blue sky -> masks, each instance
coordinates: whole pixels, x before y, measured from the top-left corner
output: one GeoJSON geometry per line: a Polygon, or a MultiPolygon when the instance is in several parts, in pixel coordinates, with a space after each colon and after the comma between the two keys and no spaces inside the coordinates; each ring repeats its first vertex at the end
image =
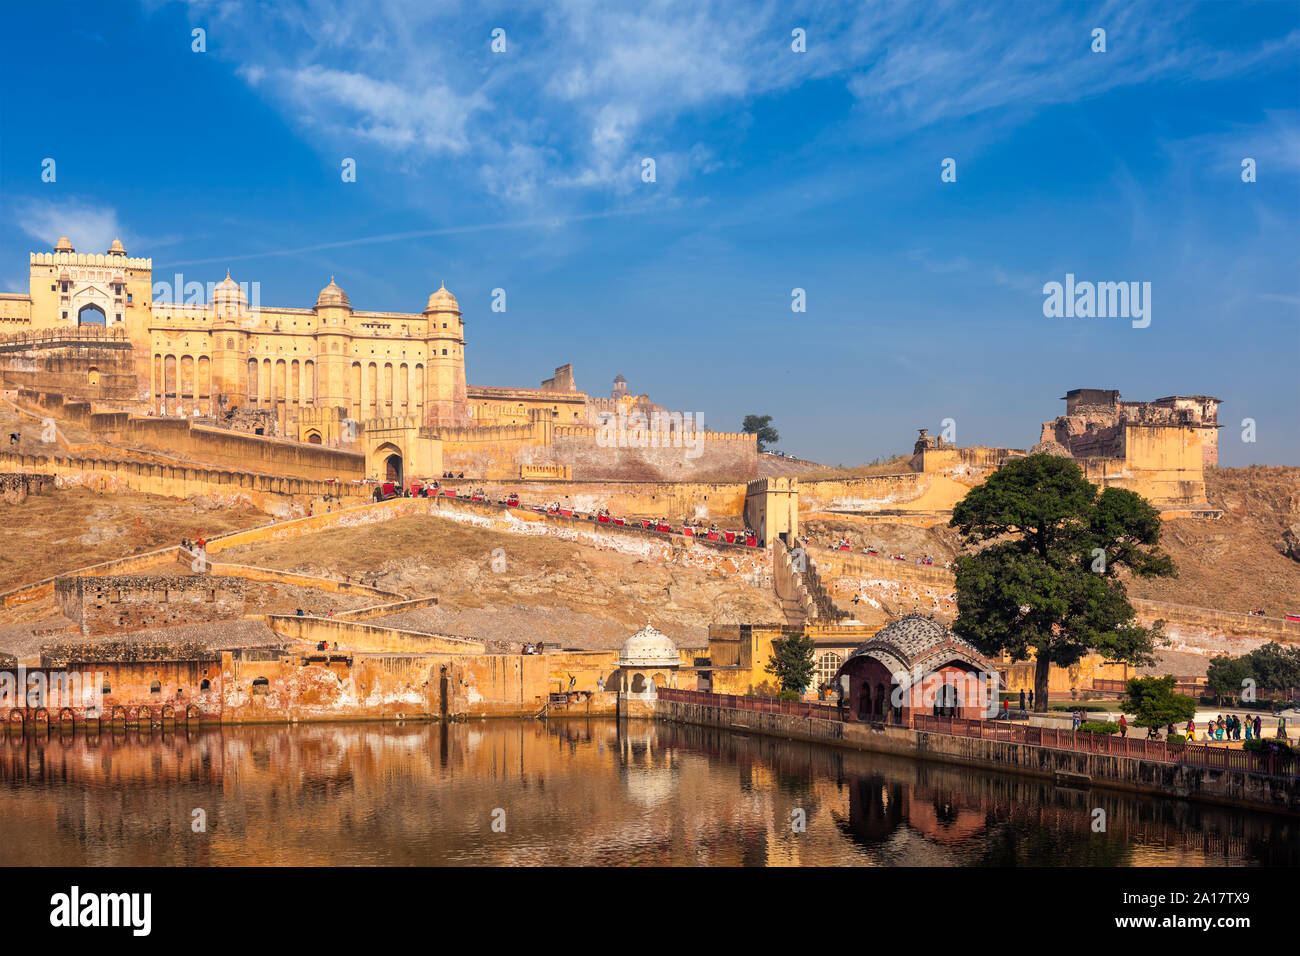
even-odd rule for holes
{"type": "Polygon", "coordinates": [[[116,234],[161,277],[259,281],[263,305],[307,306],[333,274],[357,308],[418,311],[443,279],[466,311],[469,382],[534,386],[569,361],[583,389],[605,395],[615,374],[669,406],[702,413],[709,427],[733,431],[747,412],[773,414],[785,451],[838,465],[909,450],[917,429],[955,419],[958,443],[1030,447],[1069,387],[1118,387],[1128,400],[1182,393],[1222,397],[1221,463],[1300,463],[1300,3],[824,3],[594,2],[261,4],[220,2],[21,6],[8,11],[0,139],[0,288],[26,290],[26,255],[67,233],[80,251],[101,251],[116,234]],[[1151,282],[1151,320],[1045,318],[1042,286],[1069,273],[1081,280],[1151,282]],[[957,182],[941,182],[941,160],[957,160],[957,182]],[[1257,161],[1257,182],[1241,182],[1242,158],[1257,161]],[[43,158],[57,160],[57,182],[41,182],[43,158]],[[506,289],[507,312],[491,312],[492,289],[506,289]],[[791,312],[792,289],[806,290],[807,312],[791,312]],[[1242,418],[1255,419],[1257,442],[1242,443],[1242,418]],[[1106,53],[1091,52],[1093,29],[1106,29],[1106,53]],[[356,160],[357,182],[342,182],[343,158],[356,160]],[[806,53],[791,50],[793,28],[806,30],[806,53]],[[192,52],[192,29],[206,30],[206,52],[192,52]],[[643,158],[655,159],[656,182],[642,182],[643,158]],[[490,49],[495,28],[505,30],[505,53],[490,49]]]}

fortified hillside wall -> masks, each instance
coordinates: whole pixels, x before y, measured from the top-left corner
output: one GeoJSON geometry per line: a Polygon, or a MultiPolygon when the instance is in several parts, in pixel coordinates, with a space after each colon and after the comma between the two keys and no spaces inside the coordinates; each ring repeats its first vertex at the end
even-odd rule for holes
{"type": "Polygon", "coordinates": [[[223,620],[242,616],[245,608],[244,580],[206,575],[118,575],[114,576],[71,576],[57,579],[54,586],[55,598],[65,616],[78,623],[84,636],[131,631],[204,621],[223,620]]]}
{"type": "Polygon", "coordinates": [[[85,400],[116,401],[133,401],[139,398],[132,344],[123,329],[70,328],[66,330],[31,331],[0,336],[0,383],[7,387],[57,390],[65,395],[85,400]]]}
{"type": "Polygon", "coordinates": [[[671,481],[746,481],[758,477],[758,455],[756,438],[753,434],[707,432],[650,434],[644,437],[622,436],[628,447],[621,447],[603,438],[600,426],[556,426],[554,432],[554,461],[571,467],[574,480],[671,481]]]}
{"type": "Polygon", "coordinates": [[[364,456],[360,452],[198,425],[186,419],[142,416],[118,411],[97,411],[89,402],[68,400],[62,393],[44,390],[19,389],[17,399],[19,405],[29,411],[79,425],[106,441],[137,447],[154,449],[201,463],[288,477],[323,480],[334,478],[344,481],[364,477],[364,456]]]}
{"type": "Polygon", "coordinates": [[[0,453],[0,469],[55,476],[56,488],[83,486],[102,492],[110,492],[120,486],[150,494],[181,498],[202,494],[241,495],[258,507],[282,504],[285,497],[311,500],[367,498],[369,490],[363,486],[274,476],[242,471],[181,467],[130,461],[60,457],[47,458],[0,453]]]}

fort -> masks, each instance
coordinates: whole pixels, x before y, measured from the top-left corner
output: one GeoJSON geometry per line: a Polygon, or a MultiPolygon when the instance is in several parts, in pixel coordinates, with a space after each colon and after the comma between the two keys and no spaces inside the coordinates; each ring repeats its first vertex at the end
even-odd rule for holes
{"type": "MultiPolygon", "coordinates": [[[[954,615],[951,569],[892,561],[866,549],[829,546],[826,535],[930,534],[944,528],[957,501],[1008,462],[1035,451],[1071,457],[1100,486],[1129,488],[1149,499],[1169,521],[1219,516],[1207,498],[1206,471],[1217,467],[1218,398],[1195,394],[1126,402],[1115,389],[1072,389],[1065,410],[1020,447],[957,446],[924,430],[894,468],[847,471],[760,454],[753,434],[709,431],[698,413],[674,412],[617,378],[608,397],[581,391],[570,364],[529,388],[467,384],[467,317],[443,283],[415,313],[360,311],[332,278],[310,308],[266,307],[257,290],[227,277],[181,303],[153,282],[152,259],[130,257],[118,241],[103,255],[78,253],[64,239],[51,251],[30,254],[28,293],[0,295],[0,410],[15,423],[9,449],[0,453],[0,498],[11,508],[81,492],[107,498],[125,491],[209,507],[250,506],[272,515],[272,522],[207,536],[203,562],[169,542],[48,569],[0,594],[0,638],[19,650],[4,662],[45,669],[88,665],[106,672],[112,700],[96,719],[238,722],[495,715],[651,713],[646,686],[741,695],[774,693],[765,665],[777,639],[798,632],[816,646],[814,689],[853,673],[855,710],[880,717],[880,653],[922,662],[926,655],[878,634],[923,612],[933,633],[954,615]],[[629,617],[643,614],[665,633],[687,621],[690,632],[666,649],[643,627],[636,646],[583,633],[583,626],[625,630],[629,617]],[[428,547],[417,560],[392,543],[412,537],[428,547]],[[509,554],[509,574],[488,561],[498,551],[509,554]],[[537,556],[533,579],[513,570],[537,556]],[[490,623],[499,603],[510,627],[490,623]],[[589,559],[616,587],[587,571],[589,559]],[[471,555],[450,553],[464,539],[471,555]]],[[[1155,601],[1135,601],[1141,621],[1166,620],[1187,645],[1206,649],[1297,636],[1293,622],[1155,601]]],[[[1132,676],[1128,666],[1092,657],[1052,674],[1050,693],[1074,697],[1132,676]]],[[[1033,663],[971,658],[1009,683],[1025,682],[1033,663]]],[[[18,707],[10,720],[58,719],[18,707]]]]}

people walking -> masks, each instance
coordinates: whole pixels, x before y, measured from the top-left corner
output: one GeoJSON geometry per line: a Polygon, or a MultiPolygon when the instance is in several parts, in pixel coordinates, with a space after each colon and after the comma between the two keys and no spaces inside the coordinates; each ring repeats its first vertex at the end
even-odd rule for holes
{"type": "Polygon", "coordinates": [[[1019,694],[1019,705],[1022,712],[1026,710],[1026,691],[1022,688],[1019,694]]]}
{"type": "Polygon", "coordinates": [[[1126,738],[1127,734],[1128,726],[1125,714],[1121,714],[1119,718],[1119,731],[1121,738],[1126,738]]]}
{"type": "Polygon", "coordinates": [[[1034,693],[1033,689],[1029,689],[1028,698],[1029,707],[1032,709],[1034,705],[1034,693]]]}
{"type": "Polygon", "coordinates": [[[1262,739],[1262,722],[1260,716],[1256,715],[1253,722],[1254,726],[1254,733],[1255,739],[1262,739]]]}

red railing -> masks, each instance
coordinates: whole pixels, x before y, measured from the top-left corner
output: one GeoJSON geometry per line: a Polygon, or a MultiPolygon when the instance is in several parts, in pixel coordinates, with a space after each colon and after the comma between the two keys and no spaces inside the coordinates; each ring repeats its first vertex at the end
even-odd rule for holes
{"type": "Polygon", "coordinates": [[[1054,749],[1146,759],[1222,771],[1231,770],[1279,776],[1300,776],[1300,761],[1293,757],[1273,756],[1228,748],[1194,744],[1170,744],[1166,741],[1128,738],[974,719],[913,715],[913,727],[919,731],[1027,744],[1054,749]]]}
{"type": "Polygon", "coordinates": [[[721,707],[781,715],[841,721],[845,719],[836,705],[802,701],[784,701],[772,698],[723,694],[667,688],[657,690],[657,695],[660,699],[704,706],[721,707]]]}

